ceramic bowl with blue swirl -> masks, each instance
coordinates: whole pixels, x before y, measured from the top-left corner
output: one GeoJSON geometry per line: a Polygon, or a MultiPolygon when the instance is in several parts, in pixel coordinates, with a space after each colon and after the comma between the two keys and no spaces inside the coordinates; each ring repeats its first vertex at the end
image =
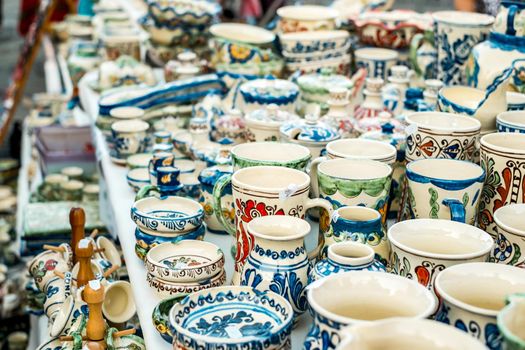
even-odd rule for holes
{"type": "Polygon", "coordinates": [[[278,79],[255,79],[241,85],[239,91],[242,98],[241,108],[244,113],[250,113],[256,110],[262,109],[271,104],[275,104],[282,110],[293,113],[295,109],[295,104],[299,96],[299,87],[290,81],[278,79]]]}
{"type": "Polygon", "coordinates": [[[196,201],[186,198],[174,196],[167,196],[165,197],[149,197],[141,199],[135,202],[131,209],[131,218],[140,229],[144,232],[156,235],[167,235],[178,234],[188,232],[197,228],[202,224],[204,213],[202,206],[196,201]]]}
{"type": "Polygon", "coordinates": [[[143,187],[150,184],[150,180],[148,170],[147,168],[137,168],[129,171],[127,175],[126,174],[126,179],[129,186],[136,192],[137,192],[143,187]]]}
{"type": "Polygon", "coordinates": [[[503,112],[497,115],[496,122],[498,132],[508,132],[525,133],[525,111],[506,111],[508,112],[503,112]]]}
{"type": "Polygon", "coordinates": [[[332,50],[339,50],[343,49],[349,45],[349,32],[344,30],[325,30],[323,31],[295,32],[283,34],[279,36],[283,56],[319,53],[332,50]]]}
{"type": "Polygon", "coordinates": [[[214,21],[221,10],[221,7],[218,3],[204,0],[151,0],[147,2],[148,6],[148,12],[156,22],[161,23],[197,25],[209,24],[214,21]]]}
{"type": "Polygon", "coordinates": [[[226,348],[230,350],[253,349],[265,350],[270,349],[283,349],[290,348],[290,336],[293,324],[293,311],[291,305],[281,296],[272,292],[259,292],[249,287],[230,286],[207,289],[192,294],[173,306],[170,312],[170,323],[174,331],[174,347],[190,349],[213,349],[226,348]]]}

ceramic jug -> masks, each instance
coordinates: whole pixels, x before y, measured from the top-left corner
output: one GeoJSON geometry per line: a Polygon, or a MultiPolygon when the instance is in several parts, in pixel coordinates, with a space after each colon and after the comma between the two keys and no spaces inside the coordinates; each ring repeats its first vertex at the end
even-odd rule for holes
{"type": "Polygon", "coordinates": [[[247,230],[248,222],[257,217],[271,215],[287,215],[304,218],[307,210],[314,207],[321,207],[331,214],[333,208],[328,201],[320,199],[309,199],[310,179],[308,175],[301,171],[279,166],[254,166],[235,171],[232,175],[225,175],[218,180],[214,188],[214,210],[218,219],[229,234],[236,236],[235,270],[232,283],[238,285],[240,281],[240,275],[246,259],[252,250],[254,238],[247,230]],[[223,214],[222,205],[223,192],[231,183],[235,212],[235,225],[231,224],[230,220],[223,214]]]}

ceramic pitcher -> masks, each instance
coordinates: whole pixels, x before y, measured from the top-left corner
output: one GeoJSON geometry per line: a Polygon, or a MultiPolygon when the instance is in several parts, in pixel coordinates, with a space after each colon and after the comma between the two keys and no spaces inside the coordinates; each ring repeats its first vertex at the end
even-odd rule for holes
{"type": "Polygon", "coordinates": [[[235,171],[233,175],[226,175],[220,178],[214,188],[214,210],[217,217],[228,233],[236,237],[235,270],[232,283],[238,285],[240,281],[240,275],[246,259],[253,248],[254,237],[247,231],[247,224],[256,217],[271,215],[288,215],[303,218],[307,210],[314,207],[321,207],[331,214],[333,208],[328,201],[320,199],[309,199],[310,179],[308,175],[298,170],[276,166],[254,166],[235,171]],[[229,219],[224,216],[222,209],[222,199],[224,191],[231,182],[235,213],[235,226],[231,225],[229,219]]]}
{"type": "Polygon", "coordinates": [[[308,256],[304,242],[305,236],[309,233],[311,228],[307,221],[299,218],[288,216],[273,216],[257,217],[248,224],[248,233],[254,237],[254,246],[245,263],[241,277],[241,285],[250,286],[260,291],[272,291],[282,296],[289,301],[293,308],[296,317],[300,315],[306,311],[307,303],[305,287],[308,283],[308,276],[310,268],[308,256]]]}

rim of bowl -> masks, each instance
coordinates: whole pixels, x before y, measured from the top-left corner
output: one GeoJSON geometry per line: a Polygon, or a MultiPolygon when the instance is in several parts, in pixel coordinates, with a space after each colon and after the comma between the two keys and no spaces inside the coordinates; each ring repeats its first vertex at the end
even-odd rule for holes
{"type": "MultiPolygon", "coordinates": [[[[305,237],[311,232],[311,225],[305,220],[297,217],[281,215],[269,215],[255,218],[248,223],[247,228],[249,233],[256,237],[273,241],[286,241],[305,237]],[[272,236],[272,235],[261,233],[254,226],[258,225],[267,226],[267,221],[271,224],[281,224],[284,220],[285,224],[288,220],[292,221],[293,229],[289,230],[296,233],[285,235],[280,234],[286,229],[272,230],[274,232],[278,232],[279,235],[272,236]]],[[[270,226],[275,227],[274,225],[268,225],[270,226]]]]}
{"type": "Polygon", "coordinates": [[[397,149],[391,144],[376,140],[373,140],[357,138],[355,139],[344,139],[336,140],[329,142],[326,146],[327,152],[341,158],[346,158],[356,160],[373,160],[382,162],[392,160],[392,162],[396,160],[397,154],[397,149]],[[340,144],[344,145],[346,143],[361,145],[362,149],[366,149],[367,145],[372,145],[382,147],[386,150],[384,154],[376,155],[353,155],[349,156],[339,151],[334,150],[333,148],[340,144]],[[387,148],[389,152],[386,152],[387,148]]]}
{"type": "Polygon", "coordinates": [[[469,12],[465,11],[458,11],[449,10],[445,11],[437,11],[431,14],[434,21],[466,27],[487,26],[493,24],[495,19],[494,17],[486,14],[469,12]]]}
{"type": "Polygon", "coordinates": [[[279,35],[280,41],[293,41],[310,40],[308,41],[315,40],[336,40],[349,38],[349,32],[344,30],[322,30],[320,31],[313,31],[284,33],[279,35]]]}
{"type": "Polygon", "coordinates": [[[525,128],[525,111],[509,111],[503,112],[498,114],[496,118],[497,122],[505,124],[512,126],[516,126],[518,127],[525,128]],[[520,120],[516,120],[511,117],[520,116],[520,120]]]}
{"type": "Polygon", "coordinates": [[[284,143],[269,141],[265,141],[261,142],[253,142],[241,144],[235,146],[231,148],[230,152],[233,158],[247,161],[269,163],[278,163],[280,162],[285,163],[301,161],[311,158],[311,154],[307,147],[301,145],[290,143],[284,143]],[[292,148],[290,149],[295,149],[300,153],[305,153],[296,158],[284,161],[268,159],[270,160],[253,159],[239,154],[239,150],[245,148],[249,149],[250,147],[254,148],[258,146],[265,147],[265,146],[272,147],[282,148],[282,146],[292,148]]]}
{"type": "Polygon", "coordinates": [[[390,60],[397,59],[399,55],[397,51],[389,49],[384,48],[372,47],[366,47],[355,50],[355,55],[356,59],[363,59],[376,61],[379,60],[390,60]]]}
{"type": "Polygon", "coordinates": [[[321,162],[318,166],[318,173],[321,173],[325,176],[338,179],[349,180],[366,181],[371,180],[380,179],[391,176],[393,171],[392,167],[388,164],[378,161],[374,160],[362,159],[334,158],[336,159],[328,159],[321,162]],[[380,176],[368,177],[360,177],[338,176],[331,175],[322,170],[323,168],[328,166],[331,164],[336,164],[339,163],[346,163],[349,165],[351,164],[357,168],[365,165],[374,166],[384,172],[380,176]]]}
{"type": "Polygon", "coordinates": [[[525,213],[525,204],[521,203],[513,203],[501,207],[497,209],[494,213],[494,219],[497,225],[498,226],[502,227],[504,230],[516,235],[524,237],[525,235],[525,230],[520,230],[502,222],[499,216],[499,215],[503,215],[504,211],[509,211],[516,207],[524,209],[523,210],[524,215],[525,213]]]}
{"type": "Polygon", "coordinates": [[[452,133],[462,132],[466,132],[477,131],[481,130],[481,125],[480,121],[472,117],[455,114],[451,113],[443,112],[428,111],[430,112],[417,112],[407,115],[405,119],[407,124],[415,124],[419,128],[433,131],[454,132],[452,133]],[[452,124],[453,120],[461,121],[463,123],[468,123],[473,124],[470,126],[464,126],[464,127],[457,125],[443,126],[431,125],[422,121],[418,121],[417,118],[425,116],[430,116],[428,115],[437,117],[442,119],[440,120],[445,120],[449,118],[452,124]]]}
{"type": "Polygon", "coordinates": [[[215,264],[219,262],[224,259],[224,254],[220,248],[216,245],[210,242],[203,241],[197,240],[184,240],[177,242],[165,242],[158,245],[148,250],[146,257],[147,262],[155,266],[160,267],[164,269],[177,271],[182,270],[191,270],[198,269],[215,264]],[[196,266],[189,267],[171,268],[167,267],[159,263],[159,260],[152,256],[155,252],[155,250],[159,250],[164,247],[170,245],[177,246],[182,249],[185,249],[179,245],[183,244],[189,244],[183,242],[190,242],[193,244],[200,244],[205,245],[213,249],[216,254],[210,261],[200,265],[196,266]]]}
{"type": "Polygon", "coordinates": [[[232,185],[234,185],[250,190],[260,192],[279,192],[284,190],[289,186],[281,187],[265,187],[263,188],[258,185],[249,184],[244,181],[239,180],[238,177],[243,175],[244,173],[255,172],[266,170],[272,170],[276,171],[294,173],[303,178],[303,181],[299,183],[295,183],[289,182],[287,183],[296,185],[297,190],[296,192],[309,187],[310,185],[310,177],[305,173],[299,170],[294,169],[280,166],[270,166],[264,165],[262,166],[256,166],[244,168],[238,170],[234,172],[231,178],[232,185]]]}
{"type": "Polygon", "coordinates": [[[521,139],[520,141],[525,145],[525,134],[521,133],[498,132],[500,133],[492,133],[482,136],[480,140],[481,147],[486,147],[490,149],[505,153],[517,154],[525,156],[525,149],[523,148],[503,146],[497,145],[492,142],[502,139],[507,140],[508,138],[521,139]]]}
{"type": "MultiPolygon", "coordinates": [[[[427,158],[423,159],[419,159],[409,162],[406,166],[406,173],[408,179],[408,174],[413,174],[417,176],[421,176],[436,182],[439,183],[446,183],[453,182],[457,185],[461,183],[467,184],[479,182],[483,182],[485,178],[486,174],[485,170],[480,166],[476,164],[469,161],[464,160],[460,160],[440,158],[427,158]],[[471,167],[476,170],[481,171],[481,174],[477,176],[466,178],[453,178],[447,179],[424,175],[417,171],[413,170],[413,167],[421,163],[438,163],[436,162],[453,164],[455,163],[471,167]]],[[[417,180],[412,180],[417,182],[417,180]]]]}
{"type": "Polygon", "coordinates": [[[236,42],[258,45],[272,43],[275,39],[275,34],[267,30],[260,27],[254,26],[248,24],[238,23],[220,23],[212,25],[209,29],[209,31],[213,36],[236,42]],[[239,33],[251,32],[254,35],[248,39],[244,39],[236,37],[239,33]],[[232,34],[232,30],[235,34],[232,34]]]}
{"type": "Polygon", "coordinates": [[[339,13],[336,9],[324,6],[316,5],[302,5],[298,6],[284,6],[277,9],[277,15],[284,18],[302,21],[319,21],[326,20],[335,19],[339,17],[339,13]],[[309,16],[306,12],[313,12],[312,16],[309,16]]]}
{"type": "Polygon", "coordinates": [[[204,214],[202,207],[199,203],[191,199],[182,197],[174,196],[161,196],[160,198],[154,197],[150,197],[144,198],[139,200],[134,203],[131,209],[134,213],[146,218],[149,218],[157,220],[165,220],[172,221],[185,220],[190,219],[196,217],[203,216],[204,214]],[[154,201],[161,201],[174,198],[178,201],[183,201],[190,205],[195,207],[196,211],[194,214],[185,214],[185,216],[174,218],[160,218],[156,216],[152,215],[140,210],[138,206],[144,203],[154,201]]]}

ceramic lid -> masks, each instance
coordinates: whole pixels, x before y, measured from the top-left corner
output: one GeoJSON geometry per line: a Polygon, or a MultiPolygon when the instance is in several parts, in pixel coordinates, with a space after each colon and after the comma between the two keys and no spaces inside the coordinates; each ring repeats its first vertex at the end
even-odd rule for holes
{"type": "Polygon", "coordinates": [[[265,109],[259,109],[254,111],[246,116],[246,121],[259,124],[260,123],[264,125],[271,126],[279,126],[284,123],[290,121],[296,121],[301,118],[295,114],[280,110],[276,104],[267,105],[265,109]]]}
{"type": "Polygon", "coordinates": [[[387,142],[394,146],[399,151],[405,149],[406,143],[406,135],[403,130],[402,126],[397,120],[394,120],[381,124],[381,129],[367,132],[361,135],[360,138],[379,141],[387,142]]]}
{"type": "Polygon", "coordinates": [[[289,81],[280,79],[256,79],[242,84],[239,90],[246,102],[251,102],[268,104],[272,103],[280,105],[281,104],[286,104],[296,99],[299,94],[299,89],[297,85],[289,81]]]}
{"type": "Polygon", "coordinates": [[[320,73],[308,74],[301,76],[297,79],[297,83],[301,90],[312,92],[328,93],[330,89],[335,87],[339,88],[343,88],[352,89],[353,85],[354,85],[353,81],[343,75],[333,74],[331,69],[322,69],[320,73]]]}
{"type": "Polygon", "coordinates": [[[280,133],[291,139],[295,139],[300,141],[317,142],[328,142],[340,138],[338,131],[327,124],[323,122],[319,121],[319,117],[313,114],[307,114],[304,120],[287,122],[280,127],[280,133]]]}
{"type": "Polygon", "coordinates": [[[217,181],[224,175],[233,173],[232,167],[229,165],[217,165],[219,166],[214,166],[206,168],[202,170],[198,177],[199,182],[206,185],[214,186],[217,181]]]}

